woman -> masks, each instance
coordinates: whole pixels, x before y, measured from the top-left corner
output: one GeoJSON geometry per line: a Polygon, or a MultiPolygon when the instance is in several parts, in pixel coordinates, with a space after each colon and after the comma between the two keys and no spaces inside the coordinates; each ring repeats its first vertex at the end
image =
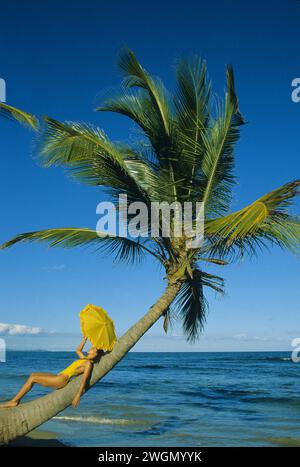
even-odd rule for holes
{"type": "Polygon", "coordinates": [[[80,399],[85,389],[86,384],[90,376],[93,366],[93,364],[98,355],[98,351],[94,346],[89,350],[86,357],[82,351],[87,340],[85,337],[75,351],[80,358],[76,360],[69,366],[58,374],[44,373],[32,373],[26,382],[14,398],[7,402],[0,404],[0,408],[8,408],[17,406],[21,400],[32,388],[36,384],[54,389],[60,389],[66,386],[73,376],[83,375],[79,389],[72,402],[72,405],[75,409],[79,404],[80,399]]]}

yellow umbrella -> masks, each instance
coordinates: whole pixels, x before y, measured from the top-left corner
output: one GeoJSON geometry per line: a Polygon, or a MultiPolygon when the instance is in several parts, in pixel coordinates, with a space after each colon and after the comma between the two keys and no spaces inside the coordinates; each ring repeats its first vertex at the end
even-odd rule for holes
{"type": "Polygon", "coordinates": [[[83,335],[89,339],[94,347],[108,351],[112,350],[117,340],[114,323],[112,319],[108,315],[106,311],[102,308],[95,306],[89,303],[79,314],[82,332],[83,332],[83,335]]]}

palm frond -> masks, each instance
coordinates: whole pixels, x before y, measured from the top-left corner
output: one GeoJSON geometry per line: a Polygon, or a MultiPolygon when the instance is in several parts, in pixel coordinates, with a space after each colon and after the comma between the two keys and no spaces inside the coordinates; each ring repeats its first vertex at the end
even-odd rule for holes
{"type": "Polygon", "coordinates": [[[211,86],[207,79],[206,64],[200,59],[195,57],[193,60],[186,60],[182,59],[178,61],[176,66],[177,90],[174,96],[174,106],[176,110],[173,121],[174,132],[172,148],[170,152],[175,161],[174,168],[177,178],[184,177],[182,183],[178,186],[177,193],[179,199],[197,200],[198,191],[195,185],[196,173],[201,167],[204,149],[204,145],[202,140],[202,136],[208,128],[210,119],[210,100],[211,86]]]}
{"type": "Polygon", "coordinates": [[[216,292],[222,294],[220,295],[224,295],[225,291],[224,285],[224,280],[222,277],[204,272],[205,271],[201,271],[201,280],[203,285],[212,289],[216,292]]]}
{"type": "Polygon", "coordinates": [[[219,115],[212,126],[207,131],[203,138],[205,149],[199,183],[204,185],[202,199],[205,206],[206,213],[213,215],[218,215],[223,214],[228,211],[229,204],[231,200],[232,185],[234,182],[233,170],[234,162],[234,147],[239,137],[239,128],[244,122],[238,108],[238,100],[235,92],[233,71],[231,67],[227,67],[227,90],[224,109],[222,107],[218,110],[219,115]]]}
{"type": "Polygon", "coordinates": [[[67,168],[72,176],[87,184],[92,185],[108,187],[118,194],[122,192],[127,193],[130,199],[149,202],[149,194],[151,190],[155,191],[155,174],[142,158],[129,147],[112,143],[101,129],[92,126],[69,122],[63,123],[51,118],[46,118],[41,138],[39,159],[44,166],[61,165],[67,168]]]}
{"type": "Polygon", "coordinates": [[[138,88],[139,92],[133,97],[132,95],[126,95],[120,98],[115,98],[102,106],[99,110],[112,110],[127,115],[139,124],[149,139],[161,167],[169,170],[171,182],[173,186],[173,194],[174,200],[178,198],[176,184],[179,177],[179,173],[176,169],[176,162],[178,158],[178,154],[174,151],[173,139],[175,138],[175,129],[173,128],[172,109],[168,94],[162,82],[156,78],[154,78],[141,66],[134,54],[130,49],[126,48],[121,53],[119,59],[119,66],[124,78],[123,84],[128,88],[138,88]]]}
{"type": "Polygon", "coordinates": [[[173,144],[174,136],[174,129],[170,129],[170,134],[166,133],[165,128],[160,119],[148,93],[145,89],[141,89],[133,91],[126,90],[109,98],[100,105],[96,110],[101,111],[108,111],[117,113],[126,116],[135,122],[141,129],[143,133],[143,140],[151,149],[151,154],[154,158],[158,168],[170,171],[170,166],[174,170],[173,164],[178,160],[178,154],[174,154],[173,144]]]}
{"type": "MultiPolygon", "coordinates": [[[[207,78],[207,74],[206,63],[197,57],[190,61],[183,59],[177,62],[176,71],[178,92],[175,94],[174,101],[176,112],[175,116],[177,124],[178,138],[182,147],[181,158],[191,165],[192,172],[194,172],[196,167],[199,167],[203,153],[202,135],[209,125],[210,115],[210,107],[211,85],[207,78]]],[[[193,173],[190,174],[193,178],[193,173]]]]}
{"type": "Polygon", "coordinates": [[[227,261],[221,260],[217,258],[210,258],[202,257],[200,254],[198,260],[201,261],[202,261],[215,264],[216,265],[224,266],[230,264],[227,261]]]}
{"type": "Polygon", "coordinates": [[[17,120],[20,123],[36,131],[38,128],[38,120],[35,116],[20,109],[11,106],[2,102],[0,102],[0,115],[5,117],[8,118],[17,120]]]}
{"type": "Polygon", "coordinates": [[[178,315],[182,321],[183,331],[188,342],[193,343],[198,339],[204,325],[206,318],[207,306],[207,302],[204,296],[202,277],[202,272],[194,268],[192,277],[188,276],[182,286],[176,298],[171,307],[172,312],[178,315]]]}
{"type": "Polygon", "coordinates": [[[248,206],[236,212],[223,217],[211,220],[207,220],[205,226],[205,234],[211,245],[211,252],[220,252],[225,255],[236,249],[240,252],[253,252],[258,245],[263,246],[269,241],[279,244],[288,248],[293,251],[299,250],[300,231],[299,226],[299,219],[291,217],[288,213],[288,208],[292,203],[294,198],[299,192],[300,180],[288,183],[266,194],[248,206]]]}
{"type": "Polygon", "coordinates": [[[142,244],[129,238],[110,235],[104,233],[102,234],[96,231],[86,228],[75,228],[71,227],[69,228],[47,229],[38,231],[23,233],[18,235],[1,245],[1,249],[9,248],[17,243],[30,242],[37,242],[48,243],[50,247],[57,247],[70,248],[84,246],[91,246],[96,250],[100,250],[106,253],[114,255],[116,261],[131,262],[138,262],[144,257],[145,253],[151,254],[159,259],[155,253],[142,244]]]}
{"type": "MultiPolygon", "coordinates": [[[[186,131],[187,134],[194,137],[199,130],[203,130],[207,128],[208,121],[210,117],[209,112],[210,110],[209,105],[211,93],[211,84],[207,78],[207,70],[206,63],[198,57],[195,57],[191,60],[182,59],[177,62],[176,70],[177,84],[178,88],[174,100],[177,113],[176,117],[180,124],[181,129],[186,131]]],[[[194,139],[197,141],[197,137],[194,139]]]]}
{"type": "Polygon", "coordinates": [[[192,276],[188,276],[182,286],[176,298],[171,307],[171,313],[180,317],[182,321],[184,334],[188,342],[193,343],[198,339],[206,321],[206,316],[208,308],[208,303],[204,295],[204,287],[208,287],[219,293],[224,294],[224,281],[221,277],[203,272],[196,268],[194,268],[192,272],[192,276]]]}
{"type": "Polygon", "coordinates": [[[141,66],[134,54],[130,49],[126,48],[120,53],[119,62],[119,67],[123,74],[124,78],[124,84],[129,88],[138,87],[146,90],[149,94],[152,104],[156,111],[158,119],[160,120],[167,135],[170,135],[170,127],[169,118],[170,110],[168,105],[168,101],[164,87],[162,83],[150,76],[148,72],[141,66]]]}
{"type": "Polygon", "coordinates": [[[169,329],[171,330],[174,329],[175,325],[178,320],[178,316],[174,313],[173,314],[172,310],[170,306],[163,314],[162,316],[163,320],[163,329],[166,335],[167,333],[168,335],[169,329]]]}
{"type": "Polygon", "coordinates": [[[117,113],[126,116],[135,122],[143,130],[145,134],[150,140],[156,137],[155,132],[155,128],[158,126],[157,121],[157,117],[153,109],[150,98],[144,90],[132,91],[124,90],[124,91],[105,100],[101,105],[96,108],[97,111],[104,111],[117,113]]]}
{"type": "Polygon", "coordinates": [[[272,243],[273,243],[284,249],[288,249],[294,254],[299,256],[300,252],[300,219],[296,217],[290,216],[282,215],[280,216],[274,217],[265,223],[259,230],[256,235],[259,238],[265,239],[272,243]]]}

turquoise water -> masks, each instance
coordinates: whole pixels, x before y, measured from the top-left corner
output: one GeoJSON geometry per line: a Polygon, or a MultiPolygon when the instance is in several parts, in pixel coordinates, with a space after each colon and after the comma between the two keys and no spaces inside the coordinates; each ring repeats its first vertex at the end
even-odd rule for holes
{"type": "MultiPolygon", "coordinates": [[[[300,365],[292,362],[287,352],[265,353],[131,353],[108,375],[84,396],[78,409],[69,408],[42,426],[42,429],[57,433],[58,439],[69,445],[80,446],[300,446],[300,410],[299,377],[300,365]]],[[[58,372],[76,358],[72,352],[8,352],[7,363],[0,363],[0,399],[4,400],[12,396],[24,381],[29,373],[35,371],[45,371],[58,372]]],[[[36,387],[26,399],[44,395],[48,390],[36,387]]]]}

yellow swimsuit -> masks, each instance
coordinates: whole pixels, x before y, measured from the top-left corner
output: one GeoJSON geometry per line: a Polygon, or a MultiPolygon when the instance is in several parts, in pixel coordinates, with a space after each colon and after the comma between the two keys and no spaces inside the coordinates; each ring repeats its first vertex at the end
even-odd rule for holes
{"type": "Polygon", "coordinates": [[[76,360],[70,365],[58,374],[63,374],[67,376],[69,380],[71,378],[75,375],[77,368],[83,363],[81,362],[87,359],[80,359],[76,360]]]}

